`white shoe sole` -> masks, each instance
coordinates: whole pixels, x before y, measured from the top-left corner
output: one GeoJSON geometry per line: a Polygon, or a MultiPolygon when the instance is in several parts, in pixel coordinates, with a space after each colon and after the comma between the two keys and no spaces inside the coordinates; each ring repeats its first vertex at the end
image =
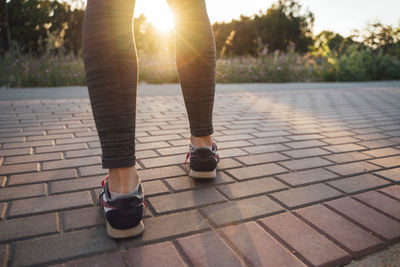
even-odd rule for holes
{"type": "Polygon", "coordinates": [[[214,171],[205,172],[193,171],[195,170],[190,170],[189,176],[194,178],[205,179],[212,179],[216,177],[217,176],[216,171],[216,169],[212,170],[214,171]]]}
{"type": "Polygon", "coordinates": [[[126,229],[119,229],[113,228],[106,220],[106,227],[107,233],[111,238],[120,239],[118,238],[123,238],[134,237],[139,235],[142,234],[145,228],[144,225],[143,220],[141,220],[139,224],[136,226],[132,228],[126,229]]]}

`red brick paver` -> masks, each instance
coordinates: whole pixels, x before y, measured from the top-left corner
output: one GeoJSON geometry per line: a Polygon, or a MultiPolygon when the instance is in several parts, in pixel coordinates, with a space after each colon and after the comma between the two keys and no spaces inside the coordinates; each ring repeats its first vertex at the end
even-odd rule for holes
{"type": "Polygon", "coordinates": [[[138,98],[136,139],[137,163],[148,205],[145,215],[145,233],[140,237],[117,241],[108,238],[104,229],[104,219],[97,201],[101,180],[109,170],[101,169],[101,148],[88,99],[52,99],[9,101],[0,101],[0,264],[11,266],[60,264],[66,266],[243,266],[337,266],[386,247],[400,241],[400,132],[400,91],[396,88],[357,88],[338,90],[323,89],[317,90],[247,91],[238,93],[217,93],[214,114],[214,136],[219,148],[221,159],[216,180],[200,181],[188,177],[188,165],[184,163],[188,142],[189,127],[182,96],[146,96],[138,98]]]}

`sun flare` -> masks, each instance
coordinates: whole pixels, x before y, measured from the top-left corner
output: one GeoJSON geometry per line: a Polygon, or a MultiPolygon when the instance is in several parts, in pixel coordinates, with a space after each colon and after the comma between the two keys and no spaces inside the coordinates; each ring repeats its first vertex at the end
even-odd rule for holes
{"type": "Polygon", "coordinates": [[[144,14],[147,20],[150,22],[158,29],[165,32],[172,30],[174,27],[173,17],[172,13],[167,4],[167,0],[153,0],[149,2],[148,0],[137,0],[135,8],[135,16],[142,14],[144,14]]]}

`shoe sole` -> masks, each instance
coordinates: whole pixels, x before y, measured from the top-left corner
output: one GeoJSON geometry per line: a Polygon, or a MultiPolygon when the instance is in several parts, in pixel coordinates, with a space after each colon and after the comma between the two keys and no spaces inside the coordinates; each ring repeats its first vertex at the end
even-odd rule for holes
{"type": "Polygon", "coordinates": [[[214,171],[204,172],[197,171],[191,170],[190,171],[189,176],[194,178],[205,179],[212,179],[216,177],[217,176],[216,171],[216,169],[212,170],[214,171]]]}
{"type": "Polygon", "coordinates": [[[106,220],[106,226],[107,234],[112,238],[118,239],[122,238],[126,238],[133,237],[141,235],[144,231],[145,227],[144,226],[143,220],[141,220],[139,224],[136,226],[132,228],[126,229],[119,229],[113,228],[106,220]]]}

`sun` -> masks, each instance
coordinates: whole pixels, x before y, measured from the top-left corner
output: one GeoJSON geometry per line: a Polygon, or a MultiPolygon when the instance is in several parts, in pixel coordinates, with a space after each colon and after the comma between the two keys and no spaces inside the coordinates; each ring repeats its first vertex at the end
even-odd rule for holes
{"type": "Polygon", "coordinates": [[[139,16],[140,14],[144,14],[147,20],[151,23],[158,29],[164,32],[168,32],[174,28],[173,16],[171,11],[168,6],[166,0],[151,0],[153,1],[145,0],[137,0],[135,7],[135,16],[139,16]]]}

